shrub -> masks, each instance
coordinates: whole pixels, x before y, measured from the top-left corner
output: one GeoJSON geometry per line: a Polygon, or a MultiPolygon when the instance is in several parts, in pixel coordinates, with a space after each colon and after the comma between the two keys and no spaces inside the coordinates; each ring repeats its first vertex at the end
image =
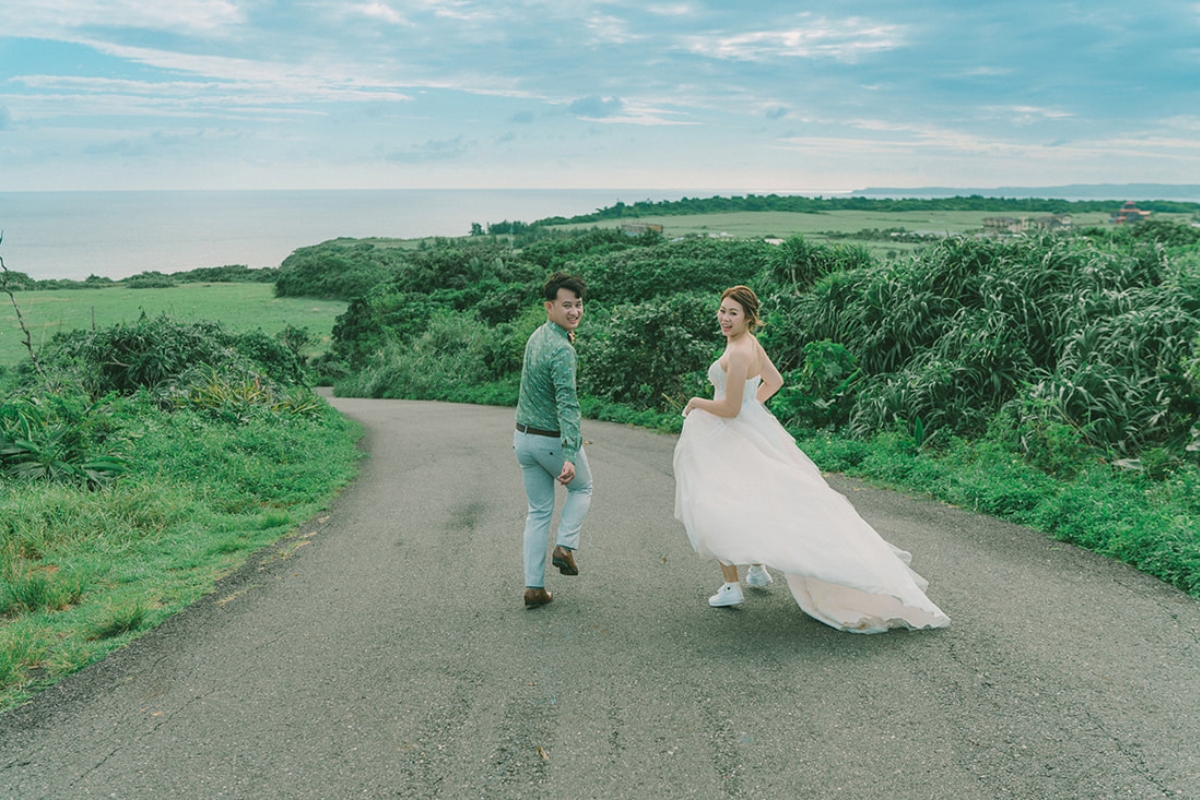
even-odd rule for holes
{"type": "MultiPolygon", "coordinates": [[[[910,430],[972,436],[982,434],[998,410],[1019,398],[1011,431],[1028,444],[1051,432],[1043,423],[1062,424],[1084,438],[1079,446],[1129,457],[1143,448],[1165,446],[1181,451],[1200,412],[1200,396],[1183,376],[1200,323],[1200,301],[1193,276],[1169,269],[1163,249],[1139,244],[1102,251],[1087,243],[1049,237],[1003,241],[950,238],[906,261],[833,272],[818,280],[808,294],[783,293],[773,300],[768,336],[779,343],[778,364],[790,369],[803,362],[803,348],[808,342],[826,340],[844,345],[864,373],[849,423],[855,436],[888,430],[898,424],[910,430]]],[[[1071,448],[1037,456],[1023,444],[1024,453],[1046,465],[1067,458],[1071,448]]],[[[1054,428],[1053,440],[1062,444],[1065,432],[1054,428]]]]}
{"type": "Polygon", "coordinates": [[[588,284],[587,300],[611,305],[640,302],[681,292],[700,292],[718,296],[726,288],[737,284],[755,285],[766,268],[772,255],[772,246],[759,241],[697,239],[677,242],[660,242],[654,246],[628,249],[597,257],[591,256],[574,263],[570,271],[582,273],[588,284]]]}
{"type": "Polygon", "coordinates": [[[705,386],[694,373],[708,366],[719,346],[714,319],[715,295],[690,292],[660,299],[614,307],[605,321],[592,321],[583,351],[579,379],[580,390],[609,401],[627,403],[636,408],[664,410],[673,406],[681,407],[691,395],[707,393],[705,386]]]}
{"type": "Polygon", "coordinates": [[[860,246],[827,245],[810,243],[801,236],[793,236],[777,247],[771,254],[767,262],[766,280],[779,292],[802,293],[808,291],[817,280],[832,273],[869,267],[874,261],[868,250],[860,246]]]}
{"type": "Polygon", "coordinates": [[[848,421],[856,396],[861,373],[853,356],[844,346],[831,341],[805,343],[803,367],[784,374],[784,386],[771,402],[772,411],[786,425],[811,430],[840,427],[848,421]]]}
{"type": "Polygon", "coordinates": [[[31,395],[11,398],[0,405],[0,473],[12,479],[67,481],[95,488],[124,472],[126,468],[124,454],[128,442],[108,400],[92,402],[78,393],[72,394],[31,395]]]}
{"type": "Polygon", "coordinates": [[[488,355],[494,351],[495,331],[472,314],[440,310],[433,313],[424,332],[407,342],[391,341],[369,359],[360,371],[335,385],[335,391],[344,395],[381,398],[444,399],[453,395],[459,387],[485,383],[494,377],[488,366],[488,355]]]}
{"type": "Polygon", "coordinates": [[[275,281],[275,293],[277,297],[308,297],[349,301],[365,294],[397,273],[403,264],[406,257],[404,251],[377,246],[373,243],[353,240],[335,240],[296,250],[283,261],[275,281]]]}
{"type": "Polygon", "coordinates": [[[55,375],[66,385],[79,385],[95,398],[109,394],[131,395],[141,390],[163,387],[191,368],[238,363],[262,372],[270,379],[287,384],[303,384],[306,378],[301,360],[280,341],[258,331],[235,334],[227,333],[219,323],[204,321],[184,323],[163,315],[152,319],[143,315],[134,325],[118,324],[102,330],[80,330],[56,334],[43,361],[46,371],[55,375]]]}
{"type": "Polygon", "coordinates": [[[236,357],[218,322],[180,323],[164,315],[154,318],[143,316],[131,326],[123,323],[99,331],[79,330],[54,335],[44,365],[47,370],[76,375],[80,384],[95,397],[113,392],[128,395],[140,389],[158,386],[195,364],[217,364],[236,357]]]}
{"type": "Polygon", "coordinates": [[[148,271],[127,278],[123,282],[128,288],[141,289],[164,288],[171,288],[177,285],[177,281],[172,276],[156,271],[148,271]]]}

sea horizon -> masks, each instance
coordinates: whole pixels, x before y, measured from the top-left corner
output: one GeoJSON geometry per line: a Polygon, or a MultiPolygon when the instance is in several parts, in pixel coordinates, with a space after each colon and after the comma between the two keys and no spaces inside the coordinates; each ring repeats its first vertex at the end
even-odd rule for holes
{"type": "Polygon", "coordinates": [[[341,189],[149,190],[125,189],[0,192],[0,255],[9,271],[22,272],[37,280],[83,280],[92,275],[116,280],[149,271],[168,273],[214,266],[278,267],[294,250],[338,238],[414,238],[468,236],[473,222],[485,226],[506,221],[530,222],[548,217],[582,215],[619,202],[674,200],[690,194],[660,190],[445,189],[341,189]]]}
{"type": "Polygon", "coordinates": [[[8,270],[26,274],[36,280],[83,280],[92,275],[117,280],[147,271],[172,272],[219,266],[278,267],[294,250],[338,238],[394,238],[455,237],[468,235],[474,222],[485,227],[505,221],[531,222],[550,217],[584,215],[615,204],[741,195],[863,196],[868,197],[945,197],[970,194],[1003,197],[1053,197],[1066,200],[1170,199],[1200,202],[1200,186],[1149,184],[1079,184],[1061,187],[1002,187],[996,190],[943,187],[844,190],[662,189],[301,189],[153,190],[149,189],[0,191],[0,256],[8,270]]]}

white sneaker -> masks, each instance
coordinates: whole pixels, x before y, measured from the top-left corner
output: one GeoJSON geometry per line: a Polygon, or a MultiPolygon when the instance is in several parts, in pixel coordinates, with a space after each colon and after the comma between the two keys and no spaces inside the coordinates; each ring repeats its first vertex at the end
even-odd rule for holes
{"type": "Polygon", "coordinates": [[[740,585],[736,583],[725,583],[718,589],[717,593],[709,598],[709,605],[713,607],[726,607],[741,604],[744,600],[744,596],[740,585]]]}
{"type": "Polygon", "coordinates": [[[762,565],[751,565],[747,571],[745,578],[746,584],[753,587],[765,587],[771,584],[774,580],[762,565]]]}

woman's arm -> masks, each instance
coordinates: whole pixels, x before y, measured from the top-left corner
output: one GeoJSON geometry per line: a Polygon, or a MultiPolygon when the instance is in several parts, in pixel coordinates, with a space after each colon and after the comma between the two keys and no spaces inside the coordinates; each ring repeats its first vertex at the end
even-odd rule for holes
{"type": "Polygon", "coordinates": [[[760,345],[759,349],[762,350],[763,366],[761,371],[762,381],[756,393],[756,399],[761,403],[765,404],[767,400],[782,388],[784,382],[782,376],[769,357],[760,345]]]}
{"type": "Polygon", "coordinates": [[[729,418],[736,417],[741,410],[745,386],[753,356],[753,351],[743,346],[727,350],[729,356],[726,374],[726,394],[724,399],[719,401],[695,397],[691,398],[683,412],[685,416],[694,409],[698,408],[720,417],[729,418]]]}

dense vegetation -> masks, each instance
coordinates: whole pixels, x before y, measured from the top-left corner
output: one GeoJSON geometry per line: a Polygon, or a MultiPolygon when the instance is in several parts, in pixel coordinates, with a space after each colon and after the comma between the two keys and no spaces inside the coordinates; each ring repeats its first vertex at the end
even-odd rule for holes
{"type": "Polygon", "coordinates": [[[227,265],[216,267],[206,267],[166,274],[159,271],[146,271],[122,280],[93,275],[81,281],[66,279],[33,279],[26,273],[15,271],[6,271],[6,288],[15,291],[89,289],[121,285],[133,288],[160,288],[192,283],[274,283],[278,270],[274,268],[253,268],[243,265],[227,265]]]}
{"type": "MultiPolygon", "coordinates": [[[[909,198],[829,197],[815,197],[788,195],[751,195],[744,196],[697,198],[682,198],[676,201],[640,201],[628,204],[620,202],[590,214],[539,220],[534,225],[576,224],[623,218],[721,213],[741,211],[777,211],[812,213],[840,210],[885,212],[908,211],[986,211],[998,213],[1060,213],[1107,212],[1113,209],[1112,201],[1074,201],[1055,199],[986,197],[978,195],[928,199],[909,198]]],[[[1200,210],[1200,204],[1180,201],[1143,201],[1138,203],[1139,208],[1156,213],[1196,214],[1200,210]]],[[[506,228],[497,232],[511,232],[506,228]]]]}
{"type": "MultiPolygon", "coordinates": [[[[518,249],[494,237],[473,237],[422,254],[391,251],[386,277],[354,300],[335,326],[333,346],[320,366],[339,394],[514,404],[524,339],[544,318],[536,293],[547,271],[562,268],[583,274],[589,283],[587,318],[576,339],[586,414],[678,429],[677,409],[691,394],[707,392],[703,372],[720,347],[712,319],[715,296],[727,285],[746,282],[763,298],[768,323],[762,338],[788,379],[772,409],[827,467],[872,474],[1029,524],[1125,560],[1200,595],[1200,335],[1200,231],[1178,223],[1157,224],[1056,235],[999,239],[952,237],[933,243],[908,258],[880,261],[857,245],[815,245],[795,236],[779,247],[756,241],[631,237],[611,229],[536,241],[518,249]]],[[[329,294],[339,272],[313,268],[322,259],[320,246],[308,253],[313,293],[329,294]]],[[[306,291],[299,280],[288,291],[306,291]]]]}
{"type": "Polygon", "coordinates": [[[56,336],[50,346],[7,377],[13,384],[0,401],[0,710],[95,659],[208,592],[216,578],[315,513],[354,474],[356,430],[306,386],[306,370],[285,336],[270,338],[259,332],[232,334],[215,322],[185,323],[160,316],[94,331],[82,330],[56,336]]]}

